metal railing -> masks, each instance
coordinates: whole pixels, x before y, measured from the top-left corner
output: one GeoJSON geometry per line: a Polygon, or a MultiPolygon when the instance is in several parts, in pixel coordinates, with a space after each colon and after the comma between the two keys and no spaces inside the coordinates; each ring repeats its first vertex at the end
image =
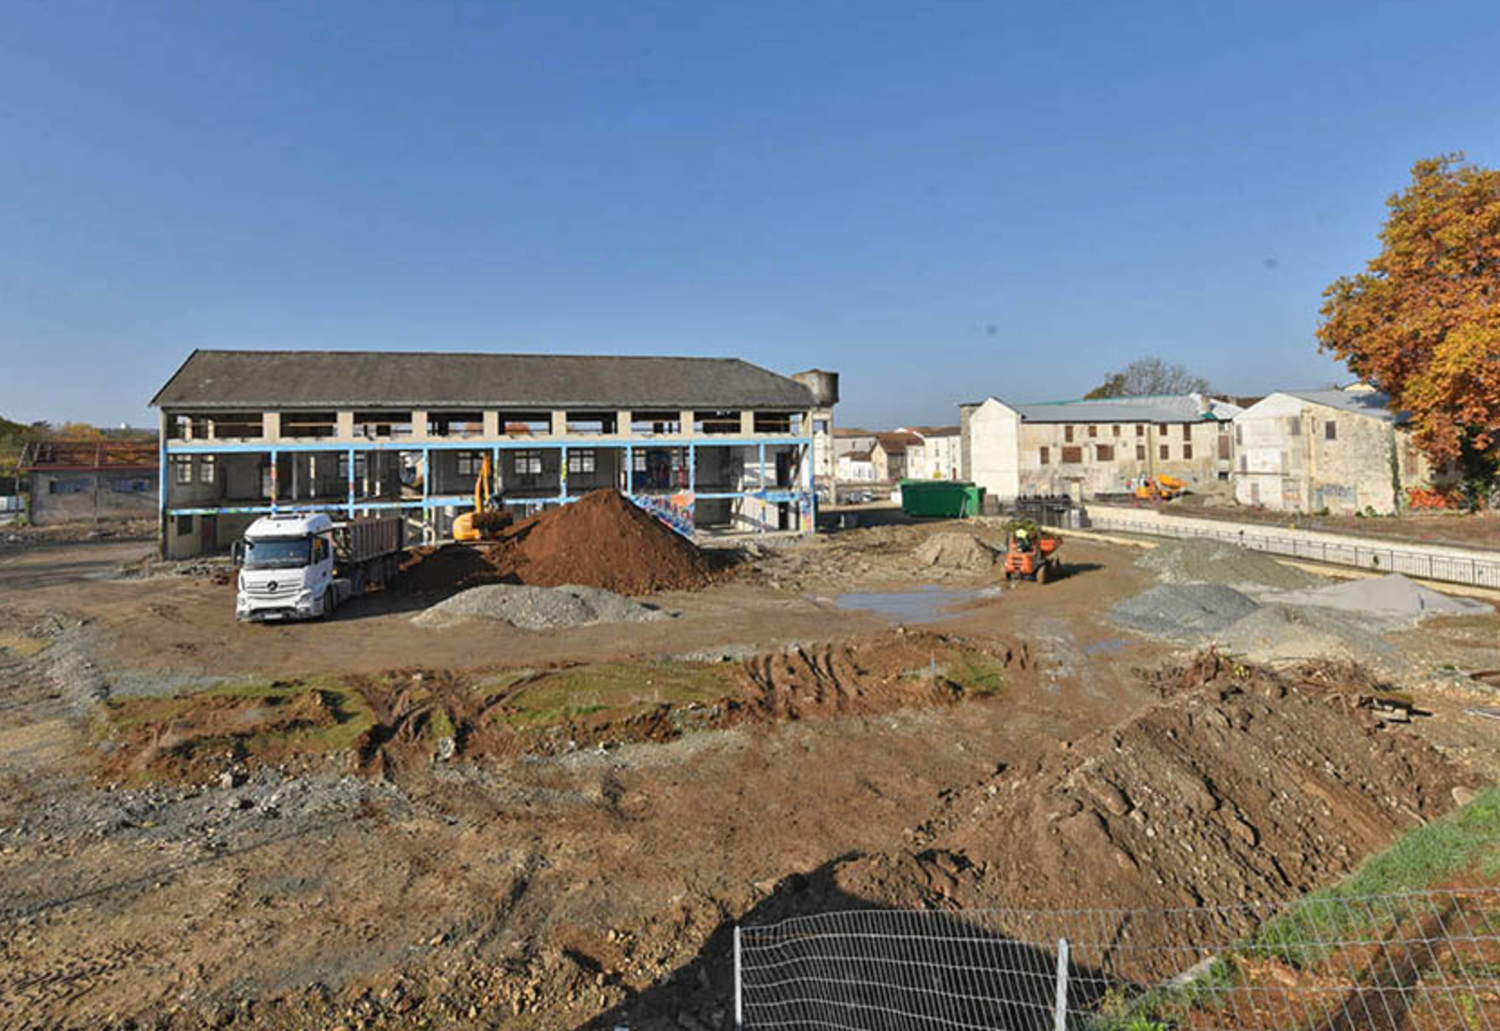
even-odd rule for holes
{"type": "Polygon", "coordinates": [[[735,930],[735,1026],[753,1028],[967,1031],[1187,1031],[1493,1031],[1500,1026],[1500,889],[1473,889],[1360,898],[1315,896],[1282,913],[1270,904],[1166,910],[851,911],[823,914],[735,930]]]}
{"type": "Polygon", "coordinates": [[[1200,538],[1224,541],[1254,550],[1330,564],[1344,565],[1387,573],[1399,573],[1414,577],[1500,590],[1500,554],[1493,558],[1474,554],[1453,554],[1451,549],[1439,551],[1381,543],[1368,538],[1329,539],[1331,535],[1282,530],[1272,534],[1244,524],[1226,523],[1221,527],[1177,523],[1170,519],[1141,519],[1116,516],[1092,507],[1089,511],[1089,528],[1175,538],[1200,538]]]}

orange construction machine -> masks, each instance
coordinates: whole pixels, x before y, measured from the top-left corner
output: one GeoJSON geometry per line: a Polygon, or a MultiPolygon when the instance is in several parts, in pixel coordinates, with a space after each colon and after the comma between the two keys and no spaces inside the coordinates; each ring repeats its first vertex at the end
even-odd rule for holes
{"type": "Polygon", "coordinates": [[[1186,492],[1187,482],[1168,475],[1162,475],[1155,478],[1146,477],[1139,481],[1134,490],[1136,498],[1140,500],[1156,500],[1169,501],[1186,492]]]}
{"type": "Polygon", "coordinates": [[[1062,543],[1059,538],[1043,536],[1039,530],[1027,527],[1020,527],[1010,532],[1004,564],[1004,577],[1008,581],[1018,578],[1031,579],[1040,584],[1059,577],[1062,571],[1062,566],[1056,554],[1062,543]]]}

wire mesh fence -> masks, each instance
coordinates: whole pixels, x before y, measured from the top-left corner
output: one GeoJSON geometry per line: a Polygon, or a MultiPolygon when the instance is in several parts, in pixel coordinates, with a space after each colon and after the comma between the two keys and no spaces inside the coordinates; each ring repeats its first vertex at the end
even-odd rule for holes
{"type": "Polygon", "coordinates": [[[1500,889],[1474,889],[1356,898],[1315,896],[1284,912],[1260,905],[1163,910],[850,911],[802,917],[736,931],[736,1017],[743,1028],[903,1031],[1176,1031],[1493,1031],[1500,1028],[1500,889]]]}

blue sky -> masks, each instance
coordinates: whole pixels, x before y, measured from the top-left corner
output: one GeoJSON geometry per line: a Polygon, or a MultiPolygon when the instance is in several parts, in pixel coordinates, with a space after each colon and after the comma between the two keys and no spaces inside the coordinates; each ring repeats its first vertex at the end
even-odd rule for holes
{"type": "Polygon", "coordinates": [[[1322,288],[1373,255],[1384,203],[1417,158],[1459,149],[1481,164],[1500,164],[1500,4],[1352,2],[1036,3],[866,0],[190,3],[23,0],[0,10],[0,415],[147,424],[149,397],[193,347],[304,347],[738,355],[785,373],[815,365],[843,372],[845,424],[954,421],[956,402],[993,393],[1019,401],[1077,395],[1142,353],[1183,362],[1230,393],[1325,384],[1341,375],[1312,342],[1322,288]]]}

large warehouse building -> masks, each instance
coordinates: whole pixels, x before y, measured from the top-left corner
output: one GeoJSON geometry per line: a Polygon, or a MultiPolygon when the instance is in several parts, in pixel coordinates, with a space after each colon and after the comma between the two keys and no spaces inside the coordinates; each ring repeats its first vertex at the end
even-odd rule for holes
{"type": "Polygon", "coordinates": [[[830,433],[838,376],[816,370],[788,378],[737,359],[506,354],[200,350],[193,353],[151,401],[161,412],[160,514],[162,554],[173,558],[224,550],[256,516],[272,512],[325,511],[351,516],[396,510],[408,514],[417,540],[436,541],[448,536],[454,516],[471,508],[476,481],[489,457],[495,497],[519,516],[602,487],[614,487],[683,529],[812,531],[815,519],[816,439],[830,433]]]}
{"type": "Polygon", "coordinates": [[[1170,474],[1197,488],[1210,481],[1229,480],[1233,470],[1232,420],[1241,408],[1200,394],[1185,394],[1022,404],[1009,404],[994,397],[961,406],[961,474],[1003,500],[1031,494],[1065,494],[1083,498],[1129,491],[1140,479],[1170,474]]]}

